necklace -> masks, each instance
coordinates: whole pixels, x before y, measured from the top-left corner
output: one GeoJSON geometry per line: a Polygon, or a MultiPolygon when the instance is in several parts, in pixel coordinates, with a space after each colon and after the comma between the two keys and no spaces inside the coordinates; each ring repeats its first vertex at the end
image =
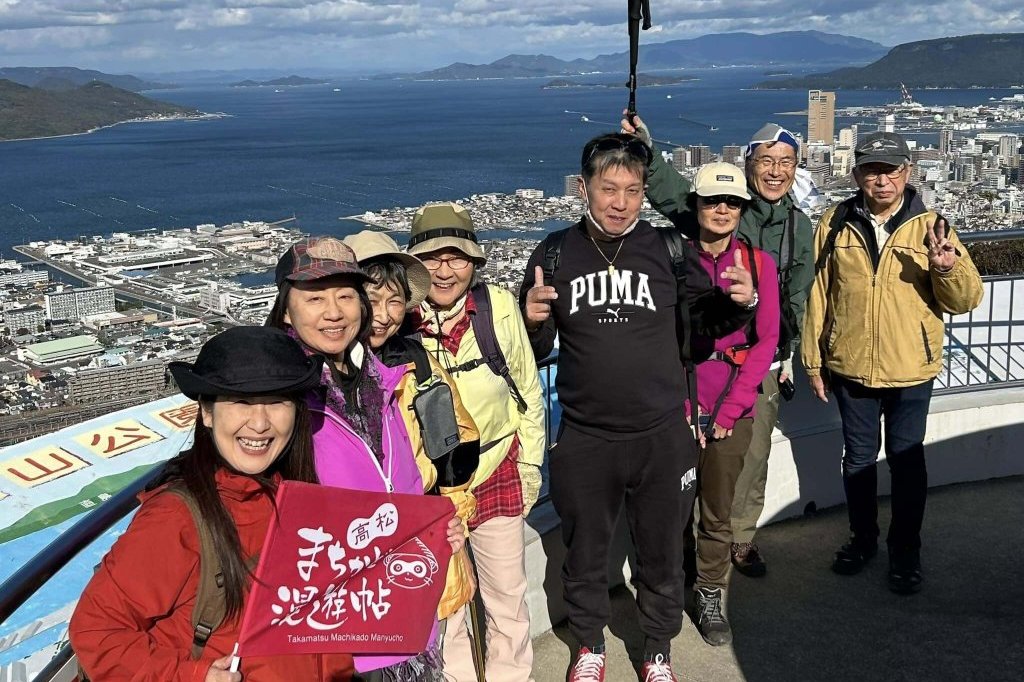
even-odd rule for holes
{"type": "Polygon", "coordinates": [[[617,258],[624,242],[624,238],[620,239],[617,249],[611,259],[608,258],[597,243],[593,236],[588,234],[588,236],[597,251],[608,264],[608,271],[609,275],[614,274],[616,270],[614,264],[614,262],[617,258]]]}

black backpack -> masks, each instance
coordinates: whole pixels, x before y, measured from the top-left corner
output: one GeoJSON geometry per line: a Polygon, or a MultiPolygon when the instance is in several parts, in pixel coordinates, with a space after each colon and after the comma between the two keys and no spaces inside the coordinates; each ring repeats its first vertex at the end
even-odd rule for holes
{"type": "MultiPolygon", "coordinates": [[[[689,307],[685,299],[686,287],[686,262],[685,249],[689,248],[680,232],[674,228],[652,226],[663,240],[668,251],[672,271],[677,283],[678,298],[676,307],[677,313],[676,325],[679,342],[680,358],[683,363],[686,375],[690,408],[691,425],[696,438],[698,426],[699,408],[697,398],[697,380],[695,368],[696,364],[708,358],[713,350],[713,341],[710,345],[703,339],[693,333],[690,321],[689,307]]],[[[545,285],[551,286],[555,272],[560,264],[561,250],[569,230],[574,228],[566,228],[548,234],[542,242],[544,255],[542,268],[545,285]]]]}

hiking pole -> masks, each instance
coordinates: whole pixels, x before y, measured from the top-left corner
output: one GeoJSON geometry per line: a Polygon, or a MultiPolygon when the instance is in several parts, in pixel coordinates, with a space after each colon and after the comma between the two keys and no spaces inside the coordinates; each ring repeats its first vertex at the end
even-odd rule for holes
{"type": "MultiPolygon", "coordinates": [[[[485,665],[483,646],[480,636],[482,628],[477,600],[480,596],[479,580],[477,576],[477,588],[469,602],[469,616],[472,623],[473,658],[477,682],[486,682],[484,665],[485,665]]],[[[476,571],[476,563],[471,546],[467,539],[465,548],[470,559],[470,564],[476,571]]]]}
{"type": "Polygon", "coordinates": [[[639,35],[642,19],[642,27],[645,31],[651,27],[649,0],[628,0],[628,27],[630,48],[629,95],[629,100],[627,108],[627,117],[630,123],[635,125],[634,120],[636,113],[636,95],[637,83],[636,70],[638,61],[639,43],[639,35]]]}

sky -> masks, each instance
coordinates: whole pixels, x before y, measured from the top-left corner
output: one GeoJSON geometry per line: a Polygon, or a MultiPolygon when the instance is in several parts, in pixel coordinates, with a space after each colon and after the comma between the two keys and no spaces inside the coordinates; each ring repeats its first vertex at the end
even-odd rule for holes
{"type": "MultiPolygon", "coordinates": [[[[331,70],[365,73],[436,68],[453,62],[486,63],[509,54],[547,54],[566,59],[627,50],[626,0],[269,0],[0,0],[0,66],[73,66],[119,73],[143,73],[260,68],[280,70],[331,70]]],[[[909,4],[894,0],[724,0],[651,0],[654,28],[642,34],[642,44],[730,31],[765,33],[787,30],[816,30],[864,38],[890,46],[911,41],[974,33],[1024,32],[1024,4],[1019,0],[936,0],[909,4]]]]}

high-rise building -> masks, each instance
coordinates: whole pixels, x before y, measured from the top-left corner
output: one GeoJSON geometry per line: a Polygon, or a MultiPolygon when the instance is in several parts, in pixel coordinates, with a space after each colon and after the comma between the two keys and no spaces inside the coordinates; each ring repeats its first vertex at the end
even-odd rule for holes
{"type": "Polygon", "coordinates": [[[835,103],[835,93],[818,90],[808,90],[808,135],[807,142],[812,143],[819,142],[830,145],[833,143],[834,133],[835,103]]]}
{"type": "Polygon", "coordinates": [[[885,114],[887,115],[880,116],[878,120],[878,132],[895,133],[895,116],[892,114],[885,114]]]}
{"type": "Polygon", "coordinates": [[[46,304],[47,318],[54,320],[77,320],[87,315],[115,311],[115,305],[114,290],[109,287],[87,287],[89,288],[73,289],[45,296],[46,304]]]}
{"type": "Polygon", "coordinates": [[[971,158],[963,158],[956,161],[954,169],[954,178],[958,181],[968,183],[972,183],[976,176],[974,160],[971,158]]]}
{"type": "Polygon", "coordinates": [[[1018,169],[1017,186],[1024,189],[1024,154],[1021,154],[1018,169]]]}
{"type": "Polygon", "coordinates": [[[743,164],[743,147],[738,145],[728,145],[723,146],[722,159],[724,162],[742,166],[743,164]]]}
{"type": "Polygon", "coordinates": [[[564,175],[564,185],[563,196],[570,197],[575,197],[579,195],[578,184],[578,180],[580,176],[578,174],[564,175]]]}
{"type": "Polygon", "coordinates": [[[855,149],[858,138],[858,124],[854,124],[850,126],[840,129],[839,134],[839,146],[851,149],[855,149]]]}
{"type": "Polygon", "coordinates": [[[688,167],[688,156],[689,158],[688,150],[684,147],[675,147],[672,152],[672,163],[674,170],[681,171],[688,167]]]}
{"type": "Polygon", "coordinates": [[[939,133],[939,148],[940,154],[945,155],[952,153],[953,149],[953,145],[954,133],[953,129],[942,129],[939,133]]]}
{"type": "Polygon", "coordinates": [[[1000,135],[999,142],[998,153],[1001,158],[1004,165],[1011,166],[1015,166],[1017,161],[1017,152],[1020,145],[1018,136],[1014,134],[1000,135]]]}
{"type": "Polygon", "coordinates": [[[689,147],[690,157],[690,165],[694,167],[698,167],[711,162],[712,160],[712,156],[711,147],[704,145],[692,145],[689,147]]]}

